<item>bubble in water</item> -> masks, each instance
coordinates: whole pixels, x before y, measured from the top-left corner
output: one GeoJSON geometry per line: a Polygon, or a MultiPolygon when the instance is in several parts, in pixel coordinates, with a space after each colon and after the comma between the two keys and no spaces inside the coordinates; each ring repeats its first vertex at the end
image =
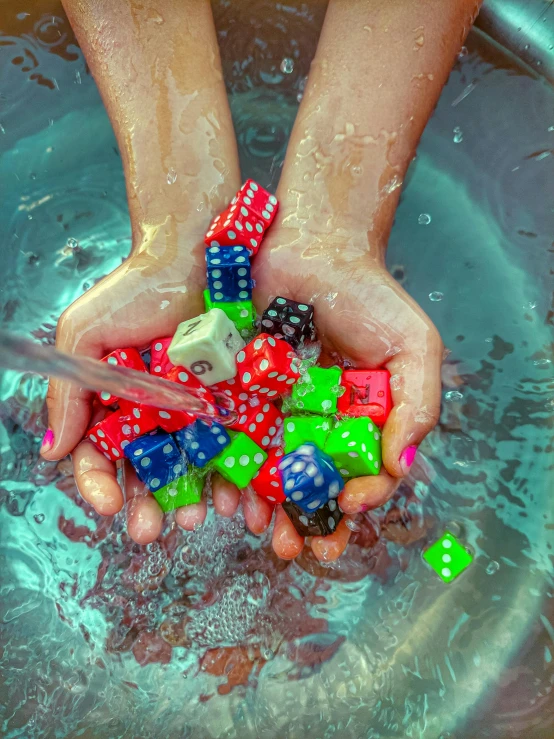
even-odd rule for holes
{"type": "Polygon", "coordinates": [[[177,174],[175,170],[171,167],[167,174],[167,181],[168,185],[174,184],[177,178],[177,174]]]}
{"type": "Polygon", "coordinates": [[[45,514],[41,514],[43,513],[39,514],[34,515],[34,519],[37,524],[41,524],[45,519],[45,514]]]}
{"type": "Polygon", "coordinates": [[[547,130],[549,131],[547,132],[554,132],[554,125],[550,126],[549,126],[547,130]]]}
{"type": "Polygon", "coordinates": [[[285,57],[282,61],[280,67],[281,71],[285,74],[291,74],[294,70],[294,62],[292,59],[285,57]]]}
{"type": "Polygon", "coordinates": [[[466,46],[462,46],[459,53],[458,54],[458,58],[461,59],[468,55],[468,50],[466,46]]]}
{"type": "Polygon", "coordinates": [[[523,309],[526,310],[534,310],[537,306],[537,301],[529,301],[523,305],[523,309]]]}
{"type": "Polygon", "coordinates": [[[463,133],[461,128],[457,126],[453,129],[453,135],[454,133],[453,139],[454,143],[461,143],[463,140],[463,133]]]}
{"type": "Polygon", "coordinates": [[[445,393],[445,400],[449,402],[458,401],[462,400],[464,396],[461,392],[454,390],[452,390],[445,393]]]}
{"type": "Polygon", "coordinates": [[[500,566],[498,562],[493,560],[487,565],[486,570],[486,574],[491,575],[495,574],[498,570],[499,570],[500,566]]]}
{"type": "Polygon", "coordinates": [[[421,225],[426,225],[430,224],[432,219],[430,215],[426,213],[423,213],[419,215],[418,220],[418,224],[421,225]]]}
{"type": "Polygon", "coordinates": [[[260,651],[262,658],[267,661],[273,660],[275,656],[274,651],[267,647],[262,647],[260,651]]]}
{"type": "Polygon", "coordinates": [[[439,302],[443,300],[444,295],[442,292],[438,291],[434,291],[429,294],[429,299],[433,302],[439,302]]]}
{"type": "Polygon", "coordinates": [[[79,247],[79,243],[77,239],[71,237],[67,239],[66,246],[69,249],[73,251],[74,250],[79,247]]]}
{"type": "Polygon", "coordinates": [[[534,360],[533,363],[536,366],[546,366],[550,364],[551,364],[551,360],[547,358],[539,358],[541,359],[534,360]]]}

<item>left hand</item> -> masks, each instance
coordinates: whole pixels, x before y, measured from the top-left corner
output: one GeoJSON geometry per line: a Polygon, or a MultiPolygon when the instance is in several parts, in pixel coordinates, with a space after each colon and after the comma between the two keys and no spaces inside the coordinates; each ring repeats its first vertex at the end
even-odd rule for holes
{"type": "MultiPolygon", "coordinates": [[[[311,234],[302,229],[284,227],[286,213],[280,213],[254,264],[255,296],[259,315],[274,297],[279,296],[314,305],[317,334],[322,344],[321,364],[331,365],[341,358],[350,360],[355,366],[368,369],[385,367],[390,371],[394,407],[384,427],[382,437],[383,467],[379,476],[358,478],[347,482],[338,504],[347,515],[383,505],[394,493],[401,478],[407,474],[417,446],[436,424],[440,409],[440,370],[443,348],[439,333],[424,312],[390,275],[381,260],[360,249],[353,249],[333,234],[311,234]]],[[[274,526],[273,545],[278,556],[289,559],[299,555],[304,543],[283,511],[278,508],[274,526]]],[[[337,558],[345,548],[351,535],[344,519],[334,533],[327,537],[312,537],[311,546],[318,559],[329,561],[337,558]]],[[[269,504],[255,496],[249,517],[267,519],[269,504]]],[[[367,243],[366,233],[349,238],[349,243],[367,243]]]]}

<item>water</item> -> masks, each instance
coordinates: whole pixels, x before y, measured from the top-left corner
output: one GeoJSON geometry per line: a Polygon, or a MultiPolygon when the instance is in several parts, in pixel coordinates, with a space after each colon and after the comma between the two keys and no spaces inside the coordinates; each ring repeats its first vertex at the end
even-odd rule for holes
{"type": "MultiPolygon", "coordinates": [[[[101,520],[77,497],[69,464],[40,462],[38,448],[45,425],[45,382],[34,374],[5,372],[0,381],[0,733],[4,737],[324,737],[545,739],[553,734],[552,663],[554,612],[552,605],[553,485],[550,455],[552,400],[551,327],[549,256],[553,223],[544,198],[553,188],[550,160],[531,156],[551,148],[552,90],[474,32],[426,131],[403,193],[387,259],[405,287],[437,323],[449,352],[443,368],[444,391],[464,395],[444,404],[439,425],[422,446],[410,477],[387,507],[360,517],[347,552],[336,564],[319,565],[308,553],[291,565],[274,559],[268,539],[247,534],[241,516],[216,520],[210,508],[207,525],[191,535],[180,532],[170,519],[161,542],[141,549],[126,537],[124,515],[101,520]],[[475,562],[459,580],[444,586],[422,562],[421,550],[448,529],[474,549],[475,562]],[[464,132],[463,145],[452,142],[456,125],[464,132]],[[433,214],[425,228],[416,227],[421,213],[433,214]],[[442,302],[429,301],[430,292],[442,292],[442,302]]],[[[103,108],[59,8],[44,0],[19,21],[12,17],[1,47],[0,88],[3,103],[0,169],[3,271],[0,277],[0,304],[3,326],[46,344],[52,343],[56,319],[65,306],[121,262],[131,247],[121,163],[103,108]],[[10,62],[23,55],[29,70],[10,62]],[[79,247],[67,250],[68,239],[76,239],[79,247]]],[[[251,5],[222,2],[214,6],[244,171],[274,189],[322,15],[320,6],[295,8],[266,1],[253,33],[251,5]],[[284,58],[295,60],[290,75],[279,70],[284,58]]]]}
{"type": "MultiPolygon", "coordinates": [[[[196,397],[193,390],[188,391],[184,386],[124,367],[118,367],[85,357],[71,356],[16,335],[0,330],[0,344],[3,350],[0,359],[0,368],[37,373],[70,381],[82,387],[99,392],[106,391],[111,395],[155,407],[179,410],[189,410],[202,416],[222,418],[215,407],[200,396],[196,397]]],[[[228,417],[226,413],[224,420],[228,423],[228,417]]]]}

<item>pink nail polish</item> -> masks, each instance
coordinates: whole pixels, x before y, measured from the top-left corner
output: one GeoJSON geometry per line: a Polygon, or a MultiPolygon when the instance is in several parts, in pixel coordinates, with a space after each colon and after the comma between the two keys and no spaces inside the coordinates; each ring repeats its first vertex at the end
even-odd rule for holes
{"type": "Polygon", "coordinates": [[[413,445],[408,447],[404,450],[400,456],[400,463],[404,471],[408,471],[412,464],[414,460],[417,450],[417,446],[413,445]]]}
{"type": "Polygon", "coordinates": [[[53,447],[54,441],[54,434],[52,430],[48,429],[44,435],[41,447],[41,452],[47,452],[53,447]]]}

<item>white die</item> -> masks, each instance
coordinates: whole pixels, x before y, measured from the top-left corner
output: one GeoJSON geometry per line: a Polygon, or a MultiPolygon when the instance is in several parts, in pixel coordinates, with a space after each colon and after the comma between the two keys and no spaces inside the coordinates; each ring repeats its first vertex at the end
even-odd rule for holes
{"type": "Polygon", "coordinates": [[[221,308],[214,308],[206,313],[179,324],[167,352],[168,357],[174,365],[183,366],[191,370],[204,385],[210,385],[228,380],[236,376],[237,370],[235,357],[237,352],[244,347],[245,343],[233,323],[221,308]]]}

